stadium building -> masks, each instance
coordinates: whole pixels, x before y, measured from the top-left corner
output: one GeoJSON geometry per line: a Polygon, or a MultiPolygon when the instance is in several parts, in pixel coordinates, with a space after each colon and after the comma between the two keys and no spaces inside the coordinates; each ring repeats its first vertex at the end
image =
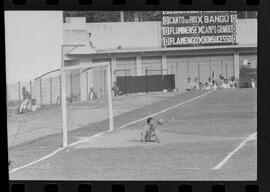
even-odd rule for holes
{"type": "MultiPolygon", "coordinates": [[[[187,85],[187,78],[189,77],[193,80],[197,77],[202,84],[207,81],[213,69],[217,78],[219,74],[223,74],[229,80],[233,75],[239,84],[240,71],[243,64],[247,64],[251,68],[257,68],[257,19],[238,19],[236,25],[237,44],[233,45],[167,47],[162,46],[162,22],[119,22],[97,23],[87,23],[84,17],[71,17],[66,19],[64,26],[64,44],[81,44],[85,45],[84,47],[70,48],[65,48],[65,56],[64,60],[66,66],[72,66],[88,64],[107,63],[111,65],[112,85],[117,81],[117,77],[164,75],[174,75],[173,82],[176,91],[183,92],[187,85]],[[89,33],[92,34],[89,40],[89,33]]],[[[99,97],[106,96],[106,73],[103,67],[98,68],[74,70],[69,72],[70,88],[73,95],[79,95],[81,100],[87,100],[90,87],[93,87],[99,97]]]]}

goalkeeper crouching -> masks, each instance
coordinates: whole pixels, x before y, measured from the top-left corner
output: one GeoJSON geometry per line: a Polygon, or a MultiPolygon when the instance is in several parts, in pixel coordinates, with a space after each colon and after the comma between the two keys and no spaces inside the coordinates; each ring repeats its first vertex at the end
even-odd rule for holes
{"type": "Polygon", "coordinates": [[[157,126],[154,122],[153,118],[148,118],[147,120],[147,124],[144,128],[141,134],[142,138],[141,139],[144,143],[147,142],[156,142],[160,143],[160,142],[156,128],[157,126]]]}

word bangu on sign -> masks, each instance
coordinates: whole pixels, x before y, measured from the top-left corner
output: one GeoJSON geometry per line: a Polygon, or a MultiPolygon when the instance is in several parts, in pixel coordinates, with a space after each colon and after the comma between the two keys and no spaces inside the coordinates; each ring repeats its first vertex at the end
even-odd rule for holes
{"type": "Polygon", "coordinates": [[[218,15],[214,16],[191,16],[188,18],[183,17],[185,16],[164,16],[163,19],[163,23],[164,25],[177,24],[196,23],[199,23],[197,24],[204,23],[206,24],[211,23],[228,23],[230,20],[230,16],[228,15],[218,15]]]}
{"type": "Polygon", "coordinates": [[[217,12],[211,11],[207,12],[201,11],[193,11],[191,12],[172,12],[174,13],[166,12],[163,13],[162,24],[162,40],[164,48],[165,47],[190,46],[219,45],[228,45],[237,44],[237,38],[236,34],[237,30],[236,28],[237,16],[234,12],[216,11],[217,12]]]}

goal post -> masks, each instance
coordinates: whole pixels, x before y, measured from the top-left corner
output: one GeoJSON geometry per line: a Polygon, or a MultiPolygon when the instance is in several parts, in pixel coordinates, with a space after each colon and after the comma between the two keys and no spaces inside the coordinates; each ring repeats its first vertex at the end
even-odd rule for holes
{"type": "Polygon", "coordinates": [[[105,67],[106,71],[107,97],[107,104],[109,124],[109,131],[111,131],[114,129],[113,116],[112,94],[112,88],[111,81],[112,77],[111,72],[111,61],[108,63],[94,63],[84,64],[72,66],[65,66],[64,61],[65,54],[64,51],[64,47],[68,47],[72,48],[77,47],[82,47],[86,45],[77,44],[73,44],[75,45],[62,45],[61,48],[61,56],[62,60],[61,67],[60,73],[61,71],[61,93],[62,123],[62,130],[63,140],[62,147],[64,148],[68,146],[68,119],[67,102],[66,85],[67,87],[66,80],[66,72],[68,71],[86,69],[91,69],[99,67],[105,67]]]}
{"type": "Polygon", "coordinates": [[[61,99],[62,117],[62,125],[63,143],[63,148],[65,148],[66,147],[68,142],[67,133],[67,116],[66,99],[66,78],[64,64],[64,52],[63,54],[64,45],[62,45],[61,48],[61,68],[60,72],[61,78],[61,99]]]}
{"type": "Polygon", "coordinates": [[[107,70],[107,87],[108,97],[107,95],[108,100],[108,104],[109,126],[111,132],[114,129],[113,124],[113,113],[112,98],[112,94],[111,79],[112,78],[111,75],[111,66],[109,65],[106,66],[107,70]]]}

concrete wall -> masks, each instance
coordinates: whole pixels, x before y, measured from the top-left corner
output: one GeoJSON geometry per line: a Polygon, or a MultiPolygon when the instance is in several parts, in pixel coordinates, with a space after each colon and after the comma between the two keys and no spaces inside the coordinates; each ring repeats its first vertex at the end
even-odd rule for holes
{"type": "MultiPolygon", "coordinates": [[[[77,19],[78,20],[70,20],[70,23],[65,23],[64,26],[65,34],[64,36],[65,42],[76,42],[77,39],[81,43],[89,44],[88,41],[88,32],[91,32],[92,36],[92,41],[94,45],[97,49],[115,49],[120,46],[124,49],[127,48],[145,48],[149,47],[153,48],[157,48],[161,47],[161,22],[122,22],[100,23],[85,23],[81,20],[77,19]]],[[[239,19],[237,25],[237,31],[238,41],[240,45],[253,44],[257,44],[257,19],[239,19]]]]}
{"type": "Polygon", "coordinates": [[[161,45],[160,26],[160,22],[125,22],[123,23],[117,22],[113,23],[89,23],[87,26],[87,30],[92,33],[92,41],[94,45],[97,49],[115,49],[120,46],[124,49],[125,48],[149,47],[160,47],[161,45]]]}
{"type": "Polygon", "coordinates": [[[74,30],[65,30],[63,37],[64,37],[64,44],[83,44],[88,45],[88,34],[86,30],[81,29],[78,29],[74,30]]]}
{"type": "Polygon", "coordinates": [[[95,48],[100,49],[115,49],[120,46],[124,49],[126,48],[151,47],[161,47],[160,22],[126,22],[122,23],[118,22],[112,23],[89,23],[85,24],[80,21],[79,24],[71,22],[78,22],[75,20],[71,20],[70,23],[64,23],[64,41],[67,43],[72,43],[79,39],[79,42],[85,41],[83,42],[88,45],[88,32],[92,33],[92,41],[95,48]]]}

